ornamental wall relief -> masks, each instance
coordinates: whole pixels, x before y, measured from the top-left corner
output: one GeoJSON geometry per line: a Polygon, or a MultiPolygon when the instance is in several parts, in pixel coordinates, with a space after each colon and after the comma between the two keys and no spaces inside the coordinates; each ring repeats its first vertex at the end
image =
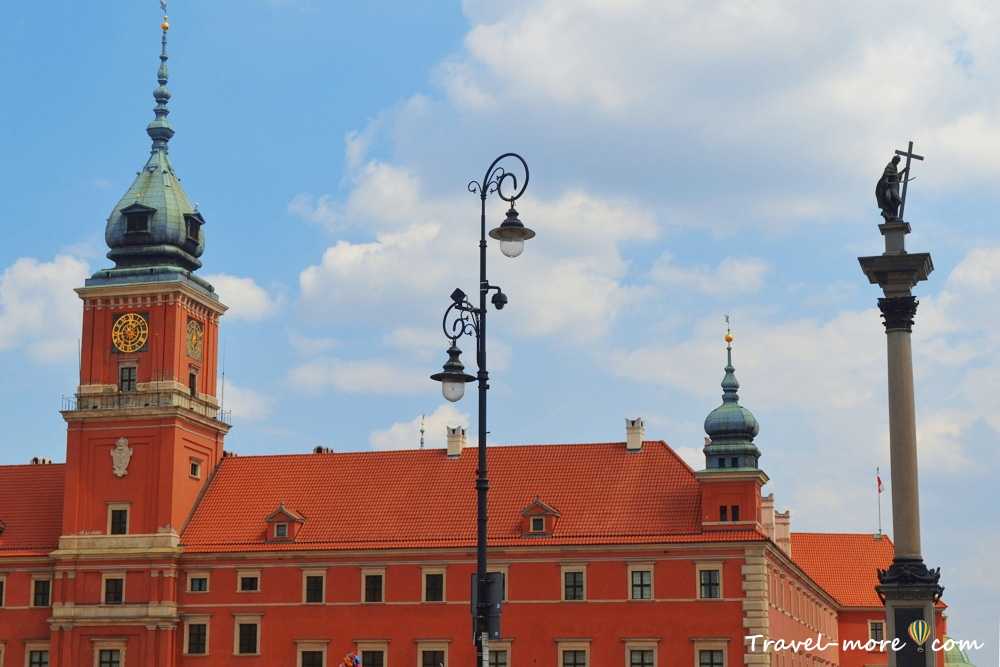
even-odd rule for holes
{"type": "Polygon", "coordinates": [[[128,467],[133,454],[133,449],[128,446],[128,439],[124,437],[120,437],[117,441],[110,453],[112,459],[114,475],[119,478],[126,476],[128,467]]]}

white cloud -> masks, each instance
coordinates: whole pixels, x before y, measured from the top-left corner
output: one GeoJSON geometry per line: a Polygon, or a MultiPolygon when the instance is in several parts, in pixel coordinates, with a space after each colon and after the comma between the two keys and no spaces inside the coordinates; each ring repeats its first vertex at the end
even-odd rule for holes
{"type": "Polygon", "coordinates": [[[316,196],[308,193],[299,193],[290,200],[287,209],[290,214],[313,223],[330,228],[334,228],[341,217],[334,199],[329,195],[316,196]]]}
{"type": "Polygon", "coordinates": [[[461,426],[469,428],[469,414],[460,412],[452,404],[443,404],[429,414],[407,421],[397,422],[386,428],[372,432],[369,439],[372,448],[378,450],[415,449],[419,447],[421,425],[423,422],[425,444],[425,448],[446,448],[446,426],[461,426]]]}
{"type": "Polygon", "coordinates": [[[697,266],[687,267],[678,265],[670,254],[663,254],[651,269],[650,277],[655,282],[668,286],[716,296],[727,294],[752,293],[758,291],[763,287],[766,275],[770,268],[766,262],[757,258],[724,258],[717,267],[697,266]]]}
{"type": "Polygon", "coordinates": [[[318,392],[330,388],[346,393],[369,394],[417,394],[434,390],[426,369],[415,369],[405,368],[384,360],[344,360],[325,356],[294,367],[289,374],[289,382],[296,387],[311,392],[318,392]]]}
{"type": "Polygon", "coordinates": [[[226,274],[211,274],[203,277],[215,287],[220,298],[229,308],[226,315],[227,319],[232,320],[258,321],[266,318],[273,314],[278,308],[278,300],[255,282],[252,278],[235,276],[226,274]]]}
{"type": "Polygon", "coordinates": [[[81,333],[82,303],[73,290],[82,286],[89,272],[87,264],[78,258],[67,255],[58,255],[50,263],[31,258],[18,259],[0,274],[0,350],[23,349],[34,359],[44,363],[65,361],[76,357],[81,333]]]}
{"type": "Polygon", "coordinates": [[[273,406],[273,400],[268,396],[254,390],[238,385],[226,380],[224,388],[224,409],[232,411],[232,415],[236,418],[251,421],[258,421],[266,419],[272,414],[273,406]]]}
{"type": "Polygon", "coordinates": [[[288,332],[289,343],[298,354],[306,356],[313,356],[328,352],[338,346],[338,340],[328,337],[314,337],[306,336],[293,332],[288,332]]]}

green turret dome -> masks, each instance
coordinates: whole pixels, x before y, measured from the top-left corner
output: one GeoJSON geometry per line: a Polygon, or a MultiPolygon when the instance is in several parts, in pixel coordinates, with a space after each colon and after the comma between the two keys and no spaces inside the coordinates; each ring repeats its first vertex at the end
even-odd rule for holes
{"type": "Polygon", "coordinates": [[[721,384],[723,391],[722,404],[709,413],[704,422],[704,429],[708,436],[704,449],[707,468],[757,468],[761,453],[753,442],[760,429],[757,419],[748,409],[739,404],[739,383],[736,378],[732,360],[732,334],[727,332],[727,363],[723,380],[721,384]]]}
{"type": "Polygon", "coordinates": [[[116,263],[114,268],[98,271],[86,284],[91,285],[131,282],[168,281],[186,278],[205,291],[212,292],[212,286],[191,274],[201,266],[200,258],[205,249],[204,218],[187,196],[171,164],[168,154],[168,143],[175,133],[168,119],[170,94],[166,86],[168,79],[167,32],[170,24],[163,20],[160,62],[157,74],[158,85],[153,94],[155,101],[154,118],[146,128],[152,143],[151,154],[127,191],[112,210],[106,224],[105,237],[109,250],[107,257],[116,263]]]}

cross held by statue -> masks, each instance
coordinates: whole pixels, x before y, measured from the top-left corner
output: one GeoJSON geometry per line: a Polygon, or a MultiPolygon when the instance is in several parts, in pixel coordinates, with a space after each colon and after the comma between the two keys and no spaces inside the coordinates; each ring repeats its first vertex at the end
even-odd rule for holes
{"type": "Polygon", "coordinates": [[[907,158],[903,172],[902,183],[902,190],[900,198],[899,213],[899,219],[903,221],[906,199],[908,182],[911,180],[910,175],[911,159],[923,161],[924,157],[913,152],[914,142],[909,140],[907,151],[895,150],[896,155],[907,158]]]}

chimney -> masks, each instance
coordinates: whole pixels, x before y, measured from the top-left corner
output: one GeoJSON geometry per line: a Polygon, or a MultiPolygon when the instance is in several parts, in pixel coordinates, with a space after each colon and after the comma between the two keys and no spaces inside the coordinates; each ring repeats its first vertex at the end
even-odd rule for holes
{"type": "Polygon", "coordinates": [[[638,418],[632,419],[626,418],[626,447],[627,451],[641,451],[645,433],[645,426],[642,418],[638,418]]]}
{"type": "Polygon", "coordinates": [[[761,497],[761,525],[766,535],[773,541],[775,540],[775,522],[774,499],[774,493],[761,497]]]}
{"type": "Polygon", "coordinates": [[[783,512],[775,512],[775,536],[774,541],[781,550],[785,552],[787,556],[791,557],[790,522],[790,509],[783,512]]]}
{"type": "Polygon", "coordinates": [[[457,457],[461,455],[462,450],[466,445],[466,428],[459,426],[446,426],[447,450],[448,457],[457,457]]]}

